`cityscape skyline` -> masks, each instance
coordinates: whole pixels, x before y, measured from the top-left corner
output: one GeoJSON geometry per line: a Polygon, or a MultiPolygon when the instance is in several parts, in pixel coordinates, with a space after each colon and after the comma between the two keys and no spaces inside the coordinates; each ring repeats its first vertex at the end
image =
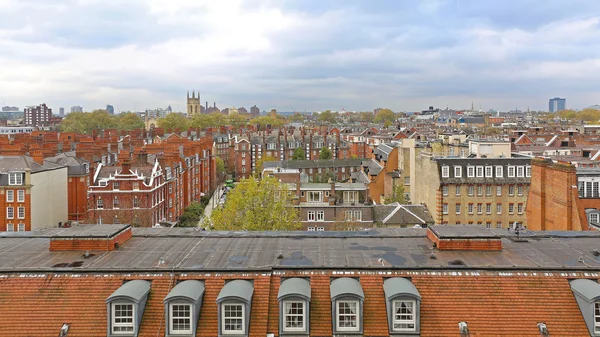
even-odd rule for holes
{"type": "Polygon", "coordinates": [[[203,101],[220,102],[221,107],[258,105],[262,110],[295,111],[345,110],[362,111],[384,106],[399,111],[419,111],[428,106],[466,108],[474,101],[476,107],[506,111],[518,108],[546,111],[550,97],[568,97],[570,107],[578,109],[597,104],[598,89],[588,85],[600,76],[600,3],[586,1],[539,1],[483,3],[460,0],[408,2],[382,2],[367,5],[357,1],[303,2],[235,1],[172,1],[167,5],[159,1],[132,1],[124,5],[116,1],[84,2],[66,6],[60,1],[37,2],[1,0],[0,9],[7,17],[0,25],[0,61],[5,67],[0,76],[0,103],[22,107],[44,103],[56,109],[74,104],[101,110],[111,103],[120,111],[139,110],[171,105],[174,111],[185,111],[185,93],[188,88],[200,88],[203,101]]]}

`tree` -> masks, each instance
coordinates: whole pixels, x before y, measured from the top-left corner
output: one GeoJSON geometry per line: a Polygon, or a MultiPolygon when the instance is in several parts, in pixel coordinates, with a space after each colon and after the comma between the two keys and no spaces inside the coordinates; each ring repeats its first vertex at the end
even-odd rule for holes
{"type": "Polygon", "coordinates": [[[174,131],[176,128],[180,131],[184,131],[188,129],[189,121],[184,115],[177,113],[171,113],[162,118],[159,119],[158,122],[159,127],[164,128],[162,129],[174,131]]]}
{"type": "Polygon", "coordinates": [[[263,171],[265,162],[274,162],[278,160],[274,157],[269,155],[263,155],[258,161],[256,166],[256,170],[259,174],[263,171]]]}
{"type": "Polygon", "coordinates": [[[62,120],[60,128],[62,132],[69,132],[78,133],[82,134],[88,132],[88,119],[85,113],[79,112],[73,112],[66,115],[66,117],[62,120]]]}
{"type": "Polygon", "coordinates": [[[224,173],[225,171],[225,165],[223,159],[219,157],[216,157],[216,161],[215,159],[216,164],[216,168],[217,174],[224,173]]]}
{"type": "Polygon", "coordinates": [[[366,123],[372,123],[374,119],[374,116],[372,112],[368,112],[368,111],[366,112],[360,112],[360,121],[366,123]]]}
{"type": "Polygon", "coordinates": [[[291,122],[303,122],[305,120],[305,116],[302,114],[298,112],[296,112],[291,116],[289,118],[291,122]]]}
{"type": "Polygon", "coordinates": [[[250,126],[251,125],[260,125],[262,129],[263,128],[267,127],[269,125],[272,127],[279,127],[284,125],[286,121],[279,118],[268,116],[260,116],[249,121],[250,126]]]}
{"type": "Polygon", "coordinates": [[[138,115],[134,113],[123,113],[117,116],[117,126],[119,130],[131,130],[140,129],[144,128],[144,123],[138,115]]]}
{"type": "Polygon", "coordinates": [[[317,174],[315,175],[313,180],[311,181],[314,183],[327,183],[333,181],[335,181],[335,176],[332,171],[327,170],[319,174],[317,174]]]}
{"type": "Polygon", "coordinates": [[[305,153],[303,149],[304,148],[299,147],[297,148],[296,148],[292,157],[291,160],[302,160],[306,159],[305,153]]]}
{"type": "Polygon", "coordinates": [[[334,156],[333,155],[330,149],[324,146],[320,151],[319,155],[319,159],[328,160],[326,159],[330,159],[334,156]]]}
{"type": "Polygon", "coordinates": [[[377,114],[377,116],[375,116],[374,121],[376,123],[385,123],[385,121],[388,121],[392,123],[396,121],[396,117],[393,111],[389,109],[381,109],[377,114]]]}
{"type": "Polygon", "coordinates": [[[405,204],[406,202],[405,196],[404,193],[404,186],[401,184],[396,185],[398,186],[394,186],[392,196],[388,197],[385,198],[385,204],[389,204],[392,203],[397,202],[400,204],[405,204]]]}
{"type": "Polygon", "coordinates": [[[386,129],[393,125],[391,121],[387,120],[384,122],[384,128],[386,128],[386,129]]]}
{"type": "Polygon", "coordinates": [[[215,112],[210,114],[195,114],[190,123],[191,127],[203,129],[210,127],[218,127],[222,126],[227,125],[227,117],[219,112],[215,112]]]}
{"type": "Polygon", "coordinates": [[[329,110],[326,110],[326,111],[319,113],[318,120],[318,121],[329,124],[335,123],[337,120],[337,116],[329,110]]]}
{"type": "Polygon", "coordinates": [[[194,202],[184,209],[184,213],[179,217],[178,227],[198,227],[199,223],[204,212],[204,206],[200,203],[194,202]]]}
{"type": "Polygon", "coordinates": [[[229,125],[231,125],[237,128],[243,126],[247,124],[247,119],[240,115],[236,113],[229,115],[228,121],[229,125]]]}
{"type": "Polygon", "coordinates": [[[212,212],[211,220],[214,230],[233,230],[256,231],[281,230],[298,230],[301,226],[297,211],[291,204],[291,198],[286,185],[281,183],[274,177],[266,177],[260,181],[252,177],[248,179],[242,179],[229,194],[223,208],[217,208],[212,212]]]}

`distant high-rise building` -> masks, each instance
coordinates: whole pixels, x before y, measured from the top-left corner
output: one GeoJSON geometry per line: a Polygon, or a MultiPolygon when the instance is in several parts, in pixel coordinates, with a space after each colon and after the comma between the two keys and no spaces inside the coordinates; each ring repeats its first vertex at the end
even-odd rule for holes
{"type": "Polygon", "coordinates": [[[107,105],[106,108],[106,110],[109,114],[114,115],[114,109],[113,105],[107,105]]]}
{"type": "Polygon", "coordinates": [[[252,108],[251,106],[250,112],[253,118],[254,117],[258,117],[260,114],[260,110],[255,104],[252,108]]]}
{"type": "Polygon", "coordinates": [[[25,126],[31,126],[36,127],[48,125],[50,123],[52,116],[52,109],[48,108],[45,103],[38,106],[33,106],[25,108],[24,116],[25,126]]]}
{"type": "Polygon", "coordinates": [[[565,98],[561,98],[555,97],[556,98],[551,98],[549,101],[549,112],[553,113],[556,112],[561,111],[566,109],[566,100],[565,98]]]}
{"type": "Polygon", "coordinates": [[[270,113],[269,114],[270,117],[276,118],[277,114],[277,110],[275,109],[271,109],[270,113]]]}
{"type": "Polygon", "coordinates": [[[59,110],[59,117],[64,117],[65,113],[65,111],[64,107],[60,107],[59,110]]]}
{"type": "Polygon", "coordinates": [[[79,106],[72,106],[70,111],[71,113],[76,112],[83,112],[83,107],[79,106]]]}
{"type": "Polygon", "coordinates": [[[4,112],[18,112],[19,110],[19,108],[17,107],[5,106],[1,108],[1,111],[4,112]]]}
{"type": "Polygon", "coordinates": [[[239,107],[241,108],[237,109],[237,113],[240,114],[247,114],[248,112],[248,110],[244,107],[239,107]]]}

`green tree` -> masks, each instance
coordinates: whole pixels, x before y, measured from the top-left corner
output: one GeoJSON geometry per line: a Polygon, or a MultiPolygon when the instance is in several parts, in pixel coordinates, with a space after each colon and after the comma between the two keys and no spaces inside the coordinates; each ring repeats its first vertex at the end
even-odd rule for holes
{"type": "Polygon", "coordinates": [[[219,157],[216,157],[216,161],[215,159],[216,164],[216,168],[217,174],[225,173],[225,165],[223,159],[219,157]]]}
{"type": "Polygon", "coordinates": [[[61,123],[60,130],[63,132],[85,133],[89,131],[89,119],[85,113],[79,112],[74,112],[67,114],[61,123]]]}
{"type": "Polygon", "coordinates": [[[333,157],[332,151],[328,148],[324,146],[320,151],[319,155],[319,159],[325,159],[323,160],[330,159],[333,157]]]}
{"type": "Polygon", "coordinates": [[[158,123],[159,127],[164,128],[162,129],[174,131],[176,129],[183,131],[187,130],[189,125],[189,121],[184,115],[177,113],[170,113],[163,118],[159,118],[158,123]]]}
{"type": "Polygon", "coordinates": [[[260,125],[262,129],[263,128],[267,127],[269,125],[272,127],[279,127],[284,125],[285,124],[285,120],[280,118],[268,116],[261,116],[250,120],[249,124],[252,125],[260,125]]]}
{"type": "Polygon", "coordinates": [[[223,208],[216,209],[212,212],[211,219],[214,230],[232,230],[255,231],[282,230],[298,230],[301,226],[297,211],[291,204],[291,196],[288,192],[286,185],[281,183],[274,177],[266,177],[260,181],[252,177],[248,179],[242,179],[229,194],[223,208]]]}
{"type": "Polygon", "coordinates": [[[335,181],[335,176],[332,171],[327,170],[319,174],[315,175],[314,179],[311,181],[314,183],[327,183],[333,181],[335,181]]]}
{"type": "Polygon", "coordinates": [[[258,173],[260,175],[262,172],[264,167],[263,167],[265,162],[273,162],[278,160],[274,157],[269,155],[263,155],[258,161],[256,167],[256,173],[258,173]]]}
{"type": "Polygon", "coordinates": [[[294,160],[305,160],[306,158],[304,150],[300,147],[299,147],[294,150],[294,153],[291,159],[294,160]]]}
{"type": "Polygon", "coordinates": [[[387,120],[384,122],[384,128],[386,128],[386,129],[393,125],[391,121],[387,120]]]}
{"type": "Polygon", "coordinates": [[[305,120],[305,116],[302,114],[298,112],[296,112],[289,118],[291,122],[303,122],[305,120]]]}
{"type": "Polygon", "coordinates": [[[184,209],[184,213],[180,216],[179,221],[177,225],[179,227],[198,227],[199,223],[204,212],[204,206],[200,203],[194,202],[184,209]]]}
{"type": "Polygon", "coordinates": [[[366,123],[372,123],[374,119],[374,116],[372,112],[368,112],[368,111],[366,112],[360,112],[360,121],[366,123]]]}
{"type": "Polygon", "coordinates": [[[385,121],[388,121],[392,123],[396,120],[396,116],[392,110],[388,109],[381,109],[377,114],[377,116],[375,116],[374,121],[376,123],[385,123],[385,121]]]}
{"type": "Polygon", "coordinates": [[[392,203],[397,202],[400,204],[405,204],[406,202],[405,196],[404,193],[404,186],[401,184],[397,184],[399,185],[394,186],[392,196],[388,197],[385,198],[385,204],[389,204],[392,203]]]}
{"type": "Polygon", "coordinates": [[[243,126],[247,124],[248,120],[242,116],[236,113],[228,116],[228,124],[233,126],[235,127],[239,127],[243,126]]]}
{"type": "Polygon", "coordinates": [[[222,126],[227,125],[227,117],[219,112],[215,112],[210,114],[195,114],[190,123],[191,127],[203,129],[210,127],[218,127],[222,126]]]}
{"type": "Polygon", "coordinates": [[[119,130],[132,130],[144,128],[144,123],[138,115],[134,113],[123,113],[116,116],[117,122],[117,126],[119,130]]]}
{"type": "Polygon", "coordinates": [[[318,120],[319,121],[324,123],[331,124],[335,123],[337,120],[337,116],[329,110],[326,110],[326,111],[319,113],[318,120]]]}

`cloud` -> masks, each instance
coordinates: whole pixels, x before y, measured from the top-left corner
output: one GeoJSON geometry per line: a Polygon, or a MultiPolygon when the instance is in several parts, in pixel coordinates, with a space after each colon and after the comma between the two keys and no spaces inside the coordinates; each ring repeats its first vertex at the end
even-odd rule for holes
{"type": "Polygon", "coordinates": [[[143,109],[169,105],[184,111],[185,91],[194,89],[202,91],[202,101],[216,102],[220,107],[257,105],[265,109],[292,110],[314,110],[329,109],[364,110],[382,107],[410,111],[433,105],[465,108],[473,101],[485,108],[511,109],[517,106],[545,109],[548,97],[566,96],[571,107],[582,107],[594,104],[600,89],[592,84],[600,77],[600,4],[592,1],[559,1],[509,0],[501,2],[466,0],[382,1],[334,0],[328,1],[306,0],[169,0],[0,0],[0,9],[5,18],[0,24],[0,102],[23,106],[46,102],[56,108],[79,104],[90,110],[113,104],[124,110],[143,109]]]}

